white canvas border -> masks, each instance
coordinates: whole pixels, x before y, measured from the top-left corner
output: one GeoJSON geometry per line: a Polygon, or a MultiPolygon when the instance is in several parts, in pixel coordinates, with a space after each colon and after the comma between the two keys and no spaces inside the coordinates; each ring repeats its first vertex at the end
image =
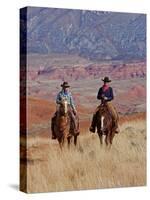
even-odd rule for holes
{"type": "MultiPolygon", "coordinates": [[[[89,199],[93,198],[96,199],[123,199],[148,199],[148,196],[150,189],[149,183],[150,177],[148,169],[148,187],[109,189],[105,189],[73,192],[53,193],[29,195],[23,194],[16,189],[19,182],[19,173],[18,175],[19,167],[19,127],[18,129],[19,121],[19,72],[19,52],[18,48],[19,44],[19,8],[26,6],[35,6],[50,7],[82,9],[127,12],[146,13],[148,23],[147,36],[150,36],[149,18],[150,20],[150,10],[148,10],[149,0],[127,0],[123,1],[117,0],[100,0],[84,1],[78,0],[74,1],[64,0],[34,0],[30,1],[26,0],[18,1],[20,0],[12,1],[5,0],[1,6],[0,16],[1,24],[1,35],[0,39],[1,53],[0,67],[1,71],[0,86],[1,95],[0,102],[0,132],[1,136],[0,143],[1,160],[0,171],[0,195],[1,199],[5,198],[10,199],[36,199],[47,199],[51,198],[60,199],[80,199],[84,198],[89,199]]],[[[149,103],[149,93],[150,81],[148,75],[150,74],[149,69],[149,57],[147,63],[147,83],[148,93],[147,97],[148,119],[148,124],[147,134],[149,134],[149,118],[150,120],[149,111],[150,106],[149,103]]],[[[149,141],[147,145],[148,149],[148,167],[149,169],[149,141]]],[[[149,37],[147,39],[147,44],[150,44],[149,37]]],[[[149,55],[149,45],[147,51],[147,55],[149,55]]]]}

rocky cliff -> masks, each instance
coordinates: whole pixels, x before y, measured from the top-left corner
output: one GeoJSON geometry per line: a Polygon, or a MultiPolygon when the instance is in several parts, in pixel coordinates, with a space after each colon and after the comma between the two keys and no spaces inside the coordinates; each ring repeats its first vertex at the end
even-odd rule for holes
{"type": "MultiPolygon", "coordinates": [[[[75,54],[87,58],[91,60],[115,60],[142,59],[146,57],[146,15],[142,14],[123,13],[111,12],[92,11],[82,10],[61,9],[49,8],[37,8],[29,7],[27,10],[27,37],[28,53],[36,53],[45,54],[56,53],[75,54]]],[[[24,15],[21,15],[22,27],[26,20],[24,15]]],[[[25,29],[22,28],[21,36],[25,36],[25,29]]]]}

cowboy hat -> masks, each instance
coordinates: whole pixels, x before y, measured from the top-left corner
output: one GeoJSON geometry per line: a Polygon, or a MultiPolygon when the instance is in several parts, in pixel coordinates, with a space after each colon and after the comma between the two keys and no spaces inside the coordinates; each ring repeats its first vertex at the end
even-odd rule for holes
{"type": "Polygon", "coordinates": [[[112,81],[108,78],[110,77],[103,77],[105,78],[101,80],[103,81],[106,82],[110,82],[112,81]]]}
{"type": "Polygon", "coordinates": [[[63,82],[63,84],[61,84],[61,87],[66,88],[70,87],[68,83],[69,82],[63,82]]]}

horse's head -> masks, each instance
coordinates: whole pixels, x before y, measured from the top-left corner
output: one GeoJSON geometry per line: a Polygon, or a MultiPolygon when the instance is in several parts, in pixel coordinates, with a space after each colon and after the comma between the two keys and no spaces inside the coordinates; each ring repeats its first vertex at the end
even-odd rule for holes
{"type": "Polygon", "coordinates": [[[62,115],[66,115],[68,111],[68,103],[66,98],[65,97],[61,99],[59,110],[62,115]]]}
{"type": "Polygon", "coordinates": [[[107,130],[111,119],[110,118],[110,114],[107,106],[107,102],[102,102],[99,108],[99,116],[100,124],[99,122],[100,126],[101,127],[99,127],[101,131],[105,132],[107,130]]]}

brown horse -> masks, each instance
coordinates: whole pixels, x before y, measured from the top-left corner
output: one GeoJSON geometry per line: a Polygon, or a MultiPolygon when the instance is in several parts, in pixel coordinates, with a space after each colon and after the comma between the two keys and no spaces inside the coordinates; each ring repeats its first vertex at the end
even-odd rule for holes
{"type": "Polygon", "coordinates": [[[64,145],[65,140],[67,139],[68,145],[69,148],[71,141],[71,139],[74,135],[74,145],[78,144],[77,143],[77,135],[75,134],[74,133],[73,129],[70,129],[70,124],[71,122],[70,117],[72,110],[71,112],[71,108],[69,108],[68,104],[66,99],[64,99],[66,98],[62,99],[57,112],[56,119],[54,127],[54,130],[58,141],[61,149],[64,145]]]}
{"type": "Polygon", "coordinates": [[[103,143],[103,136],[105,136],[105,141],[106,145],[110,144],[111,146],[115,133],[115,128],[111,114],[107,106],[107,102],[106,101],[102,101],[101,106],[100,104],[99,109],[97,115],[97,132],[99,136],[100,142],[102,145],[103,143]]]}

